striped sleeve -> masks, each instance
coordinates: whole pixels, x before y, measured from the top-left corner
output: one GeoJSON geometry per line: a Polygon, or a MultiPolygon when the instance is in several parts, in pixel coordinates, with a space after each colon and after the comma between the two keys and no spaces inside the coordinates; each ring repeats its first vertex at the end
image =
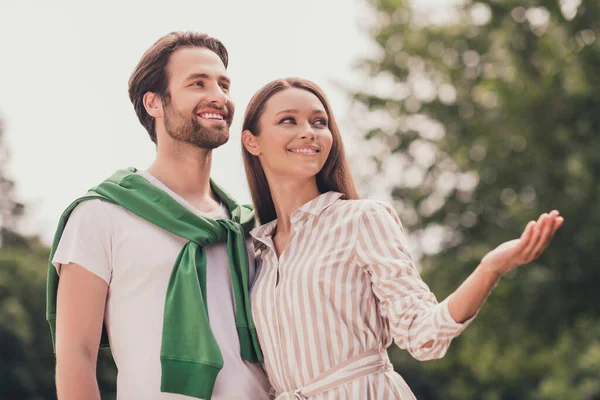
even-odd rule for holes
{"type": "Polygon", "coordinates": [[[358,263],[370,276],[373,292],[378,300],[381,316],[387,318],[392,336],[399,347],[406,350],[416,359],[421,361],[442,358],[445,354],[452,339],[460,334],[474,318],[460,324],[455,322],[449,312],[447,299],[439,304],[435,296],[421,278],[408,251],[404,231],[397,213],[391,206],[384,203],[370,202],[364,209],[360,218],[356,250],[358,263]]]}

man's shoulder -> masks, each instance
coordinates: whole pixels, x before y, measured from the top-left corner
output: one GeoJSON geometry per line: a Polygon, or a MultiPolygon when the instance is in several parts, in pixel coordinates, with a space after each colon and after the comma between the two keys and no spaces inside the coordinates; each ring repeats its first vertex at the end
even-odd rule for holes
{"type": "Polygon", "coordinates": [[[101,216],[113,212],[118,209],[121,209],[121,207],[108,201],[98,198],[93,198],[80,201],[73,210],[71,215],[86,215],[101,216]]]}
{"type": "Polygon", "coordinates": [[[86,223],[91,223],[99,225],[110,224],[114,224],[125,219],[126,220],[133,217],[131,213],[122,207],[109,201],[98,198],[91,198],[79,202],[72,211],[69,217],[69,221],[74,220],[80,220],[86,223]]]}

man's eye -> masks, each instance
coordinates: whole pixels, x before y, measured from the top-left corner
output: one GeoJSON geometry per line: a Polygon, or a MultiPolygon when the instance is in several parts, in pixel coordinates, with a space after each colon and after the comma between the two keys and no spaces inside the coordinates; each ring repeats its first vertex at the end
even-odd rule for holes
{"type": "Polygon", "coordinates": [[[230,89],[228,85],[221,85],[222,90],[226,93],[228,93],[230,89]]]}
{"type": "Polygon", "coordinates": [[[201,81],[197,81],[199,82],[195,82],[194,86],[195,84],[195,86],[204,87],[204,83],[201,81]]]}

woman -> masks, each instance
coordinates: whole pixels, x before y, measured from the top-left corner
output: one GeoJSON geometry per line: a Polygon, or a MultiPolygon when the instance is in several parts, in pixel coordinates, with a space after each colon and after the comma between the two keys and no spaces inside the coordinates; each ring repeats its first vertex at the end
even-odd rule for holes
{"type": "Polygon", "coordinates": [[[260,269],[252,291],[253,314],[265,360],[265,367],[278,399],[415,399],[414,395],[401,377],[393,371],[386,352],[392,340],[418,360],[442,358],[450,343],[472,320],[488,294],[503,274],[538,257],[563,221],[556,210],[529,223],[520,238],[503,244],[486,255],[478,267],[456,291],[440,304],[421,279],[407,250],[403,228],[395,211],[385,203],[358,199],[345,157],[340,134],[326,97],[316,85],[306,80],[292,78],[270,82],[253,96],[246,112],[242,134],[244,162],[253,200],[262,226],[252,232],[256,246],[256,257],[260,269]]]}

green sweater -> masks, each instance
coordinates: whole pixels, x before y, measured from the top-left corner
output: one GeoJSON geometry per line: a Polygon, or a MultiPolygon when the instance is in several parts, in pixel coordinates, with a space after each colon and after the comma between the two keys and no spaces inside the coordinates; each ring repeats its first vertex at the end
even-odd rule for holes
{"type": "MultiPolygon", "coordinates": [[[[72,203],[62,214],[53,243],[48,267],[46,316],[49,323],[54,345],[56,322],[56,299],[59,277],[52,263],[53,258],[70,214],[79,203],[93,198],[116,204],[163,229],[188,240],[175,262],[168,286],[165,304],[161,351],[161,391],[175,393],[210,400],[216,378],[223,365],[222,355],[210,327],[206,299],[206,262],[205,245],[226,242],[231,271],[236,313],[236,324],[243,361],[260,362],[262,358],[249,303],[248,277],[249,265],[245,238],[255,223],[252,207],[239,205],[226,193],[211,180],[211,187],[230,212],[232,220],[214,220],[198,216],[183,206],[166,193],[137,174],[134,168],[118,171],[109,178],[72,203]]],[[[100,346],[108,348],[108,338],[104,326],[100,346]]]]}

